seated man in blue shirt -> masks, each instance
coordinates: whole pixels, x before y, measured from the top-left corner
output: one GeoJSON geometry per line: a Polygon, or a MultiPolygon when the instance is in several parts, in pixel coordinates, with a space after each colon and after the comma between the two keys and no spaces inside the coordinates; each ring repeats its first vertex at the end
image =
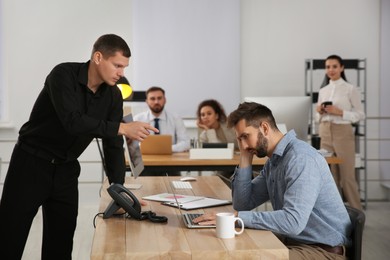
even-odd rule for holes
{"type": "MultiPolygon", "coordinates": [[[[345,259],[343,245],[348,244],[351,230],[351,222],[326,161],[318,152],[307,143],[296,138],[293,129],[284,135],[278,130],[275,120],[270,109],[260,104],[247,102],[242,104],[228,116],[228,127],[234,127],[241,152],[240,164],[235,172],[232,183],[232,191],[233,203],[236,215],[243,220],[245,227],[249,228],[270,230],[276,234],[289,249],[290,259],[345,259]],[[253,155],[269,158],[259,176],[252,179],[252,163],[253,155]],[[257,212],[251,210],[268,201],[272,203],[273,211],[257,212]]],[[[215,223],[215,214],[205,214],[194,221],[204,225],[215,223]]]]}
{"type": "Polygon", "coordinates": [[[155,125],[155,119],[158,119],[158,124],[159,134],[166,135],[172,135],[173,140],[172,151],[175,152],[182,152],[190,149],[190,140],[186,132],[186,129],[183,122],[181,118],[173,114],[166,111],[165,106],[166,102],[165,91],[160,87],[153,86],[146,91],[146,102],[149,108],[149,110],[138,114],[134,116],[134,120],[149,123],[152,125],[155,125]]]}

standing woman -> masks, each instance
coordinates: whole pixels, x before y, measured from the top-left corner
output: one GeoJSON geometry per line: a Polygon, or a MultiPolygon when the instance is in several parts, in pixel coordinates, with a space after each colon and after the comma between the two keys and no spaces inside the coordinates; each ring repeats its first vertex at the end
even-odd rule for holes
{"type": "Polygon", "coordinates": [[[238,149],[237,142],[234,131],[231,129],[227,128],[226,121],[227,118],[224,110],[221,104],[217,101],[213,99],[208,99],[210,100],[205,100],[200,103],[197,110],[197,124],[200,132],[199,136],[199,140],[203,143],[234,143],[235,148],[238,149]]]}
{"type": "Polygon", "coordinates": [[[357,88],[347,82],[344,71],[344,67],[343,60],[338,55],[331,55],[326,59],[325,64],[326,73],[325,79],[328,83],[326,86],[320,89],[317,107],[317,111],[319,114],[319,134],[321,138],[321,148],[334,153],[338,157],[342,160],[341,164],[332,166],[332,171],[336,184],[343,193],[350,206],[358,209],[362,209],[358,187],[355,175],[355,138],[353,129],[351,124],[363,119],[365,116],[361,102],[361,98],[360,93],[357,88]]]}

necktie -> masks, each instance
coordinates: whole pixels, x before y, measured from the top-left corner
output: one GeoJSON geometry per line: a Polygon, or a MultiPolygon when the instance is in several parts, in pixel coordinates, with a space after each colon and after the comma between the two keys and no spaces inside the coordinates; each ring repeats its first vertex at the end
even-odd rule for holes
{"type": "MultiPolygon", "coordinates": [[[[159,130],[160,130],[159,125],[159,118],[154,118],[154,127],[158,129],[159,130]]],[[[156,133],[154,134],[158,134],[160,133],[156,133]]]]}

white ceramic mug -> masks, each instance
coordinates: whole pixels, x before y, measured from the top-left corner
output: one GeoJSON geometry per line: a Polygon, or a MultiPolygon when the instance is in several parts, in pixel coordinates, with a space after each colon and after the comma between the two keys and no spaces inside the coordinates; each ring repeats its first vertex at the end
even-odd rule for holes
{"type": "Polygon", "coordinates": [[[244,224],[241,218],[236,217],[235,218],[234,213],[217,213],[216,216],[216,234],[218,238],[232,238],[236,235],[242,234],[244,230],[244,224]],[[241,223],[241,230],[237,232],[235,228],[235,222],[238,221],[241,223]]]}

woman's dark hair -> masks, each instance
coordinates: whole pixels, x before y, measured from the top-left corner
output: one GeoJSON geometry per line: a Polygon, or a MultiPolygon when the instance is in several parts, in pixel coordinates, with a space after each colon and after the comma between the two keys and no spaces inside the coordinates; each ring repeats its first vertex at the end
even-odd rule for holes
{"type": "Polygon", "coordinates": [[[226,122],[227,117],[223,107],[222,106],[219,102],[213,99],[207,99],[209,100],[205,100],[200,103],[197,110],[197,116],[199,120],[201,116],[201,109],[206,106],[210,106],[215,112],[217,115],[218,113],[218,121],[223,123],[226,122]]]}
{"type": "Polygon", "coordinates": [[[244,119],[247,126],[251,126],[256,128],[260,126],[261,122],[265,121],[269,123],[270,127],[275,130],[277,127],[276,122],[271,110],[267,107],[261,104],[253,102],[245,102],[240,104],[236,110],[231,113],[228,117],[228,127],[231,128],[235,126],[240,120],[244,119]]]}
{"type": "Polygon", "coordinates": [[[121,37],[114,34],[107,34],[99,37],[96,41],[93,46],[92,55],[97,51],[101,52],[104,58],[107,58],[115,55],[116,52],[121,52],[124,57],[130,58],[131,54],[130,48],[127,44],[121,37]]]}
{"type": "MultiPolygon", "coordinates": [[[[337,60],[339,62],[340,66],[344,67],[344,62],[342,58],[340,56],[336,55],[331,55],[326,58],[325,63],[328,60],[337,60]]],[[[325,74],[324,80],[323,81],[321,85],[321,88],[329,84],[330,78],[325,74]]],[[[341,77],[346,81],[347,81],[344,71],[344,69],[341,73],[341,77]]]]}

